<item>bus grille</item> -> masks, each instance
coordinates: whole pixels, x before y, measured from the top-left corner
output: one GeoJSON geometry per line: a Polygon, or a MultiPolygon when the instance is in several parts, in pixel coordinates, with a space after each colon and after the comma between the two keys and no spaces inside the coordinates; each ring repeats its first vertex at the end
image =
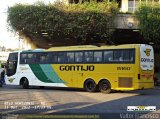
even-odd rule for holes
{"type": "Polygon", "coordinates": [[[129,88],[127,87],[132,87],[133,83],[132,82],[132,78],[130,77],[119,77],[118,86],[120,87],[124,87],[129,88]]]}

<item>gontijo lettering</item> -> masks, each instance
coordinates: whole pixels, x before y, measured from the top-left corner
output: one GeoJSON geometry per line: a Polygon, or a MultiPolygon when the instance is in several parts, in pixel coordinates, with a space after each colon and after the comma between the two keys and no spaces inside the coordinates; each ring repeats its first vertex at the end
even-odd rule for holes
{"type": "Polygon", "coordinates": [[[92,65],[86,65],[88,66],[80,65],[61,65],[60,67],[60,71],[94,71],[95,67],[92,65]]]}
{"type": "Polygon", "coordinates": [[[154,62],[154,59],[145,58],[141,58],[141,62],[154,62]]]}

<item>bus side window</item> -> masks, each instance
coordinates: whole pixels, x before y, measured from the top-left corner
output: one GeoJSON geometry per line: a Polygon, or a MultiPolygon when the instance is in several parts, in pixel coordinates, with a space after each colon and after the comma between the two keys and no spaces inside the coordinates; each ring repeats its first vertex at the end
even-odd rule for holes
{"type": "Polygon", "coordinates": [[[121,57],[120,56],[119,61],[123,61],[123,57],[121,57]]]}
{"type": "Polygon", "coordinates": [[[58,63],[64,63],[65,61],[65,53],[63,52],[59,52],[58,55],[58,63]]]}
{"type": "Polygon", "coordinates": [[[47,61],[47,60],[46,56],[41,55],[43,56],[40,57],[40,63],[46,63],[47,61]]]}
{"type": "Polygon", "coordinates": [[[123,60],[122,56],[123,58],[123,51],[121,50],[114,50],[114,58],[113,56],[114,62],[120,62],[123,60]],[[121,61],[120,61],[120,60],[121,60],[121,61]]]}
{"type": "Polygon", "coordinates": [[[59,63],[62,62],[62,58],[58,57],[58,61],[59,63]]]}
{"type": "Polygon", "coordinates": [[[73,63],[74,61],[74,52],[67,52],[66,57],[67,58],[66,62],[69,63],[73,63]]]}
{"type": "Polygon", "coordinates": [[[104,51],[104,62],[112,62],[113,60],[113,51],[104,51]]]}
{"type": "Polygon", "coordinates": [[[49,54],[49,63],[57,63],[58,57],[57,58],[57,53],[55,52],[51,52],[47,54],[49,54]]]}
{"type": "Polygon", "coordinates": [[[22,64],[26,64],[27,62],[27,54],[20,54],[20,63],[22,64]]]}
{"type": "Polygon", "coordinates": [[[113,61],[113,59],[114,58],[110,57],[109,56],[108,61],[112,62],[110,61],[113,61]]]}
{"type": "Polygon", "coordinates": [[[41,64],[45,63],[49,63],[49,54],[47,53],[43,53],[39,55],[41,56],[40,57],[39,60],[40,58],[40,63],[43,63],[41,64]]]}
{"type": "Polygon", "coordinates": [[[130,50],[129,55],[129,60],[130,62],[134,62],[135,55],[135,51],[134,50],[130,50]]]}
{"type": "Polygon", "coordinates": [[[39,63],[40,61],[40,53],[33,53],[31,60],[31,63],[39,63]]]}
{"type": "Polygon", "coordinates": [[[38,54],[34,53],[31,53],[27,54],[26,64],[27,63],[39,63],[39,59],[38,54]]]}
{"type": "Polygon", "coordinates": [[[84,61],[87,62],[93,62],[93,52],[91,51],[87,51],[83,53],[85,53],[84,56],[85,54],[84,61]]]}
{"type": "Polygon", "coordinates": [[[133,61],[133,57],[131,57],[130,59],[131,63],[133,61]]]}
{"type": "Polygon", "coordinates": [[[102,62],[102,51],[95,51],[94,54],[94,62],[102,62]]]}
{"type": "Polygon", "coordinates": [[[129,50],[123,50],[122,54],[123,52],[123,60],[124,62],[128,62],[129,60],[129,50]]]}
{"type": "Polygon", "coordinates": [[[82,62],[83,60],[83,52],[75,52],[75,62],[78,63],[82,62]]]}

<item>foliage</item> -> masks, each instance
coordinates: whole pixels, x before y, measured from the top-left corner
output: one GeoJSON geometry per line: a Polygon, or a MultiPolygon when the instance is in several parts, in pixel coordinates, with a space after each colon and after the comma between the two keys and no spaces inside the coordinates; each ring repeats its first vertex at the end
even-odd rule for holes
{"type": "Polygon", "coordinates": [[[82,4],[71,4],[67,5],[63,3],[59,2],[54,2],[56,3],[52,4],[51,3],[47,5],[41,2],[31,5],[18,4],[12,7],[8,8],[8,23],[11,29],[12,30],[18,32],[23,35],[27,36],[34,40],[42,39],[47,40],[51,42],[58,42],[59,40],[67,42],[66,40],[72,40],[73,43],[84,43],[84,44],[93,40],[95,40],[101,43],[101,39],[105,39],[109,37],[113,31],[108,28],[112,27],[112,23],[113,17],[116,13],[118,9],[117,4],[113,2],[102,2],[98,3],[94,2],[89,2],[91,3],[86,2],[82,4]]]}
{"type": "Polygon", "coordinates": [[[140,7],[139,8],[139,9],[136,14],[137,14],[138,19],[140,20],[140,24],[141,34],[143,34],[143,35],[147,41],[153,42],[156,43],[160,43],[160,31],[159,33],[160,29],[160,4],[157,4],[156,2],[152,2],[147,4],[146,3],[142,3],[140,7]]]}

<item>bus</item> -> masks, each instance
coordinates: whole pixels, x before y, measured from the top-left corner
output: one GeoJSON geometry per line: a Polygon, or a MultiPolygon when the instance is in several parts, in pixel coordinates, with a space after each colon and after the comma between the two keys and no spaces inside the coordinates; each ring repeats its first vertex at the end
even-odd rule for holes
{"type": "Polygon", "coordinates": [[[99,91],[105,93],[109,93],[113,90],[124,91],[132,90],[154,88],[153,74],[154,76],[154,53],[152,45],[142,44],[126,44],[124,45],[114,45],[104,46],[86,45],[78,46],[56,47],[50,48],[45,50],[43,49],[27,50],[16,52],[10,53],[7,63],[6,70],[6,83],[12,85],[19,85],[25,88],[29,88],[29,86],[36,86],[43,87],[47,86],[58,87],[85,88],[84,89],[89,92],[99,91]]]}

